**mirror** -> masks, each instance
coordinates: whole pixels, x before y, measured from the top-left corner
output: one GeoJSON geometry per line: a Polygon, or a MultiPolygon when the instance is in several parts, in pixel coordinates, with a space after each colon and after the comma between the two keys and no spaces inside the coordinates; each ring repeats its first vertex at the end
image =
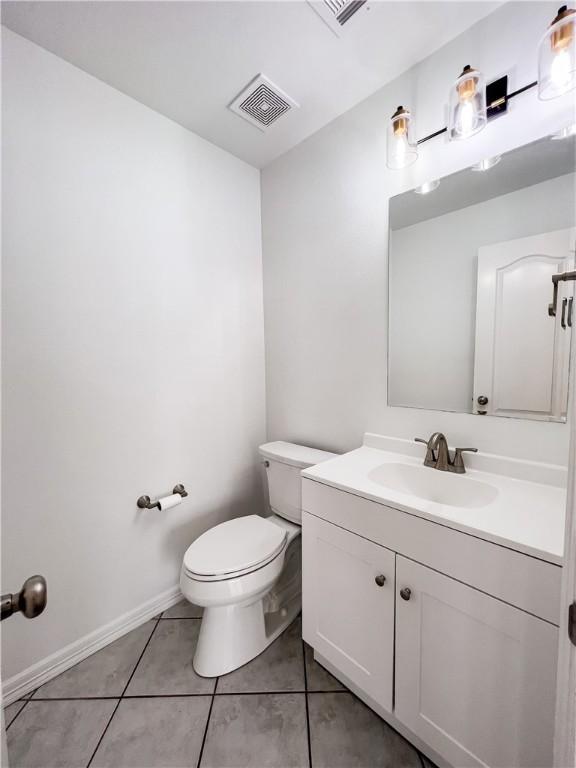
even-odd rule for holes
{"type": "Polygon", "coordinates": [[[552,299],[552,274],[574,269],[576,210],[575,181],[575,136],[561,139],[546,138],[506,153],[488,170],[467,169],[440,179],[438,186],[425,194],[412,190],[390,199],[388,405],[564,422],[567,408],[570,331],[576,323],[573,282],[560,282],[556,318],[548,315],[548,306],[552,299]]]}

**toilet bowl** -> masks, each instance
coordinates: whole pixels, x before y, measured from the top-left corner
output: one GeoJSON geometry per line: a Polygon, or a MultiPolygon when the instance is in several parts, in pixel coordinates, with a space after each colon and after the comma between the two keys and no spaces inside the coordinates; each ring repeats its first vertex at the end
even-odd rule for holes
{"type": "Polygon", "coordinates": [[[200,676],[213,677],[231,672],[257,656],[292,622],[301,610],[301,558],[300,535],[301,509],[301,469],[333,458],[334,454],[285,442],[263,444],[259,450],[267,471],[271,516],[248,515],[222,523],[209,530],[192,543],[184,555],[180,583],[182,593],[191,602],[204,608],[200,632],[193,662],[194,669],[200,676]]]}

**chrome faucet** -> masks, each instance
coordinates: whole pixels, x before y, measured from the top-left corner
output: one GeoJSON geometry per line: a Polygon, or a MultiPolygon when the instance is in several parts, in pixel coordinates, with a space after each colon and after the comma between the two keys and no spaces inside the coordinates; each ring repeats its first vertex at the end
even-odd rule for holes
{"type": "Polygon", "coordinates": [[[465,452],[477,452],[477,448],[456,448],[453,457],[450,453],[445,435],[440,432],[434,432],[428,440],[416,437],[414,441],[423,443],[428,447],[424,461],[424,466],[433,468],[441,471],[445,471],[462,474],[466,471],[462,454],[465,452]]]}

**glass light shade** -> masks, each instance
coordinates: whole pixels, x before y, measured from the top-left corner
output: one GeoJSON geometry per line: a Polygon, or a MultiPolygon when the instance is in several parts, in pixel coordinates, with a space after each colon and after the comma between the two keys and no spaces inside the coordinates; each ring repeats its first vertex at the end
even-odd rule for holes
{"type": "Polygon", "coordinates": [[[553,99],[570,91],[576,87],[576,12],[563,5],[540,42],[539,50],[538,89],[539,98],[543,100],[553,99]]]}
{"type": "Polygon", "coordinates": [[[486,89],[484,76],[478,71],[467,65],[450,90],[448,131],[451,140],[465,139],[477,133],[485,127],[487,121],[486,102],[486,89]]]}
{"type": "Polygon", "coordinates": [[[501,159],[501,155],[496,155],[490,158],[486,158],[471,166],[471,170],[475,172],[484,172],[492,168],[499,163],[501,159]]]}
{"type": "Polygon", "coordinates": [[[438,188],[440,184],[440,180],[433,180],[426,182],[420,186],[415,189],[414,192],[421,195],[426,195],[438,188]]]}
{"type": "Polygon", "coordinates": [[[387,135],[387,166],[392,169],[400,169],[408,166],[415,162],[418,157],[417,143],[414,137],[413,121],[410,112],[400,105],[389,121],[387,135]]]}

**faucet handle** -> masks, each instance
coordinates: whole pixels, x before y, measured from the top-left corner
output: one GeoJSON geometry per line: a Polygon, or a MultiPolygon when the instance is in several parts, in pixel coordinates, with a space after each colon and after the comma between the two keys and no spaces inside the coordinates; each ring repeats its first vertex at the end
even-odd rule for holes
{"type": "Polygon", "coordinates": [[[434,451],[431,447],[431,441],[426,439],[418,438],[414,438],[415,442],[426,444],[427,450],[424,462],[425,466],[434,466],[436,461],[436,457],[434,451]]]}
{"type": "Polygon", "coordinates": [[[462,455],[464,451],[465,452],[478,452],[478,448],[456,448],[454,456],[452,463],[454,473],[465,473],[465,467],[462,455]]]}

